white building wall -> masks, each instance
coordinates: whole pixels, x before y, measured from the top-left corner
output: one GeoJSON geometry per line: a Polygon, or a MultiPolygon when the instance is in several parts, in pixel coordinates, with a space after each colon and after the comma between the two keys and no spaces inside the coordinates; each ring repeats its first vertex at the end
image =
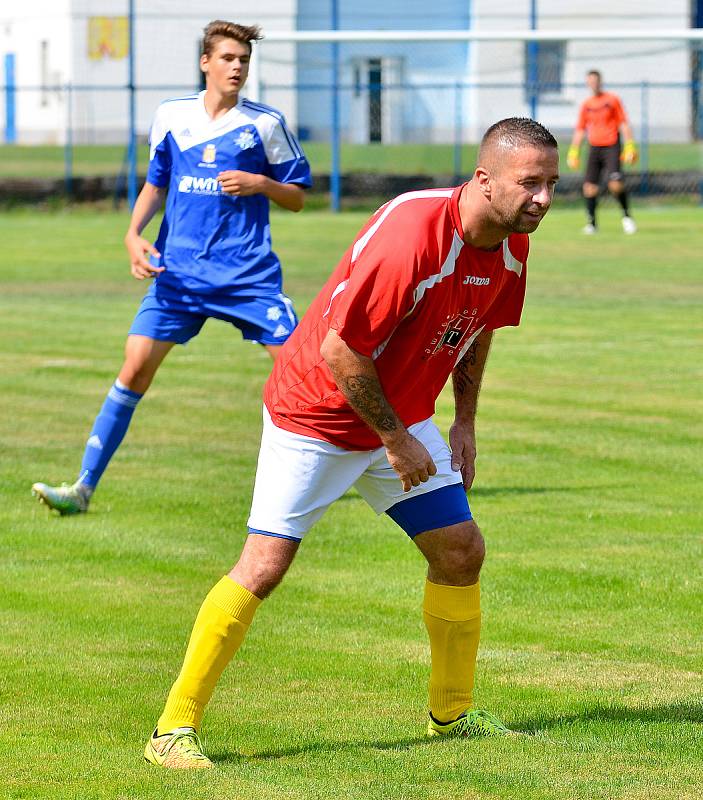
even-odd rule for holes
{"type": "MultiPolygon", "coordinates": [[[[71,85],[71,122],[74,141],[80,143],[122,143],[127,141],[129,103],[128,84],[128,57],[91,59],[88,53],[88,25],[91,17],[124,17],[127,7],[126,0],[33,0],[25,6],[3,2],[0,6],[0,70],[4,70],[4,56],[8,51],[16,53],[16,116],[19,143],[64,143],[68,122],[68,91],[39,92],[42,83],[40,50],[42,40],[46,42],[52,84],[71,85]]],[[[137,131],[142,138],[147,135],[155,109],[162,100],[199,90],[198,48],[204,26],[213,19],[225,19],[244,24],[260,24],[265,30],[290,30],[295,28],[297,0],[267,0],[264,11],[256,0],[240,0],[235,9],[220,2],[202,0],[196,4],[186,0],[152,0],[138,3],[135,31],[135,83],[140,89],[137,93],[137,131]]],[[[262,78],[269,83],[292,86],[295,82],[295,45],[270,43],[266,45],[267,59],[263,66],[262,78]]],[[[295,125],[295,95],[290,89],[267,97],[267,101],[279,105],[295,125]]],[[[0,137],[5,125],[4,91],[0,97],[0,137]]],[[[0,76],[0,85],[4,83],[4,71],[0,76]]]]}
{"type": "MultiPolygon", "coordinates": [[[[0,86],[5,84],[4,63],[6,54],[13,53],[15,57],[15,115],[18,144],[32,144],[40,142],[59,143],[63,141],[62,133],[65,128],[66,105],[64,92],[41,87],[61,85],[68,80],[70,73],[71,45],[68,21],[69,0],[33,0],[33,2],[9,7],[9,3],[0,5],[0,86]]],[[[4,131],[6,114],[4,91],[0,97],[0,131],[4,131]]]]}
{"type": "MultiPolygon", "coordinates": [[[[127,58],[90,60],[86,49],[89,17],[124,15],[127,0],[32,0],[24,5],[6,0],[0,4],[0,69],[6,52],[16,53],[16,118],[19,142],[63,142],[67,123],[66,94],[62,91],[40,91],[41,83],[74,84],[71,118],[76,142],[126,142],[128,113],[127,58]],[[47,74],[41,76],[41,41],[47,41],[47,74]]],[[[568,42],[564,76],[567,86],[560,95],[540,102],[537,116],[562,137],[572,129],[580,103],[588,93],[582,83],[587,68],[602,70],[606,85],[622,96],[638,139],[645,121],[652,140],[682,141],[688,139],[690,122],[690,59],[688,46],[680,42],[568,42]],[[640,86],[623,89],[617,83],[677,81],[681,87],[650,91],[648,103],[643,106],[640,86]]],[[[197,49],[203,26],[213,18],[229,18],[246,24],[259,23],[267,31],[296,29],[302,8],[309,8],[304,23],[314,28],[316,0],[301,5],[301,0],[243,0],[234,8],[212,0],[151,0],[137,3],[136,50],[136,84],[144,88],[137,94],[137,129],[141,137],[146,136],[155,108],[162,99],[198,89],[197,49]]],[[[490,123],[504,116],[530,113],[523,86],[525,78],[524,43],[473,43],[462,51],[469,59],[445,55],[446,48],[430,47],[432,53],[442,52],[445,75],[483,84],[512,84],[512,89],[481,88],[463,92],[464,135],[475,141],[490,123]]],[[[637,4],[624,0],[591,0],[585,13],[581,0],[538,0],[539,29],[612,30],[687,28],[690,22],[690,0],[641,0],[637,4]]],[[[261,79],[268,88],[264,100],[282,109],[295,128],[298,99],[294,86],[304,75],[297,72],[300,50],[293,44],[267,42],[262,45],[261,79]]],[[[403,119],[401,139],[413,139],[413,128],[422,128],[421,140],[452,140],[451,90],[413,95],[411,116],[403,119]],[[432,126],[423,128],[417,122],[425,105],[432,126]]],[[[529,29],[529,0],[465,0],[472,28],[479,30],[529,29]]],[[[410,44],[402,77],[405,82],[425,82],[436,70],[430,61],[421,58],[416,69],[412,59],[422,48],[410,44]]],[[[369,3],[344,6],[352,17],[359,16],[359,27],[369,27],[369,3]]],[[[0,93],[0,132],[5,123],[4,93],[0,93]]],[[[414,18],[392,18],[397,27],[409,26],[414,18]]],[[[440,25],[434,13],[427,29],[440,25]]],[[[356,27],[355,20],[347,18],[344,27],[356,27]]],[[[405,46],[395,45],[401,56],[405,46]]],[[[320,12],[328,5],[319,1],[320,12]]]]}
{"type": "MultiPolygon", "coordinates": [[[[559,95],[539,102],[537,117],[558,136],[565,137],[573,130],[580,104],[588,95],[584,75],[590,68],[602,71],[605,89],[610,88],[621,96],[637,137],[641,139],[643,123],[647,123],[650,139],[654,141],[684,141],[690,138],[690,89],[683,85],[691,82],[689,46],[682,42],[646,41],[572,41],[567,43],[564,82],[569,85],[559,95]],[[643,91],[639,83],[648,82],[683,84],[663,90],[649,90],[649,99],[643,106],[643,91]],[[639,84],[626,89],[616,84],[639,84]]],[[[618,0],[590,0],[587,12],[580,0],[538,0],[538,30],[595,30],[612,31],[684,29],[690,26],[690,5],[688,0],[670,0],[663,6],[659,0],[641,0],[636,4],[618,0]]],[[[473,46],[470,71],[471,79],[480,83],[509,83],[521,87],[526,77],[524,43],[482,43],[473,46]]],[[[501,117],[530,114],[529,102],[522,88],[508,89],[485,88],[469,92],[469,135],[472,140],[478,139],[487,126],[501,117]]],[[[473,27],[478,30],[497,30],[509,28],[530,30],[529,4],[523,0],[473,0],[473,27]]]]}
{"type": "MultiPolygon", "coordinates": [[[[137,96],[137,131],[140,138],[147,135],[155,110],[159,103],[168,98],[191,93],[199,89],[201,74],[198,66],[200,42],[204,26],[213,19],[225,19],[242,24],[260,24],[264,30],[291,30],[295,25],[296,0],[267,0],[264,12],[255,0],[241,0],[234,9],[221,2],[202,1],[197,4],[184,0],[152,0],[148,3],[138,4],[135,31],[135,84],[140,87],[137,96]]],[[[124,13],[125,0],[90,0],[74,0],[72,26],[74,35],[73,70],[77,80],[90,85],[106,85],[123,86],[128,83],[128,59],[93,61],[88,58],[87,41],[87,19],[92,14],[107,15],[124,13]]],[[[127,91],[99,91],[77,93],[76,104],[77,138],[83,141],[125,141],[129,98],[127,91]]],[[[292,44],[266,45],[271,58],[264,66],[264,77],[274,82],[291,85],[294,81],[292,44]]],[[[281,101],[282,110],[288,115],[293,114],[295,107],[293,93],[288,91],[285,98],[269,98],[269,102],[281,101]]]]}

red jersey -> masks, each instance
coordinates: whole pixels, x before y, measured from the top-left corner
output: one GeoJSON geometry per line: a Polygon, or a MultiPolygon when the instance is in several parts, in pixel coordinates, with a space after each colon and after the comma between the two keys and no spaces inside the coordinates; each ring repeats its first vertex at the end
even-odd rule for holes
{"type": "Polygon", "coordinates": [[[454,368],[480,332],[519,323],[524,300],[528,238],[526,234],[513,234],[495,251],[482,251],[464,243],[458,207],[462,186],[451,189],[418,191],[402,195],[380,208],[366,224],[280,352],[264,389],[264,401],[275,425],[286,430],[327,441],[349,450],[371,450],[381,446],[380,438],[353,412],[320,354],[320,346],[332,327],[350,348],[373,359],[385,395],[405,427],[433,416],[436,400],[454,368]]]}
{"type": "Polygon", "coordinates": [[[619,126],[627,120],[621,101],[616,95],[606,92],[591,96],[582,103],[576,127],[579,130],[586,130],[588,141],[591,146],[611,146],[617,143],[619,134],[619,126]]]}

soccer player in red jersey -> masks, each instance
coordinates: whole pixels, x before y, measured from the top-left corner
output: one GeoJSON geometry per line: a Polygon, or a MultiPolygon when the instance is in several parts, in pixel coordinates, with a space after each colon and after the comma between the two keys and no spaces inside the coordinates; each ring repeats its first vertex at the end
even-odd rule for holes
{"type": "Polygon", "coordinates": [[[583,193],[586,203],[588,222],[582,231],[587,234],[597,233],[596,210],[601,176],[605,173],[609,190],[623,208],[622,227],[625,234],[634,234],[637,230],[636,224],[629,214],[628,199],[624,184],[620,163],[634,164],[639,156],[623,106],[618,96],[602,90],[602,76],[597,70],[588,71],[586,82],[592,93],[591,97],[585,100],[581,106],[578,119],[567,155],[567,164],[572,169],[578,169],[580,165],[579,149],[583,139],[587,134],[590,149],[584,178],[583,193]],[[621,133],[625,143],[622,147],[621,133]]]}
{"type": "Polygon", "coordinates": [[[476,450],[474,426],[480,383],[495,328],[519,324],[525,293],[528,239],[551,206],[559,171],[557,144],[550,132],[533,120],[513,117],[496,123],[484,135],[472,180],[455,188],[410,192],[382,206],[365,225],[280,353],[264,391],[264,425],[247,540],[236,566],[211,589],[199,611],[181,670],[144,754],[148,761],[167,767],[210,767],[196,734],[218,677],[240,645],[259,604],[281,582],[305,534],[331,504],[353,485],[377,513],[387,513],[408,535],[429,563],[422,610],[431,648],[428,736],[504,735],[510,732],[493,714],[473,708],[472,693],[480,627],[479,574],[484,556],[484,539],[470,512],[466,494],[474,479],[476,450]],[[451,375],[456,413],[447,445],[432,419],[437,397],[451,375]]]}

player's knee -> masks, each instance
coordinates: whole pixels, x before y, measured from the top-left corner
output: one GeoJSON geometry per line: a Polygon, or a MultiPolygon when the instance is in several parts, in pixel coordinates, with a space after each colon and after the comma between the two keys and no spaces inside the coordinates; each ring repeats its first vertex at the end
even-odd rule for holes
{"type": "Polygon", "coordinates": [[[240,562],[230,573],[231,577],[259,598],[264,599],[280,584],[287,571],[287,566],[273,562],[264,562],[255,564],[249,563],[243,566],[240,562]]]}
{"type": "Polygon", "coordinates": [[[608,184],[608,188],[611,193],[615,195],[623,194],[624,186],[621,181],[610,181],[608,184]]]}
{"type": "Polygon", "coordinates": [[[444,582],[454,585],[465,585],[477,582],[485,556],[485,543],[479,528],[472,520],[463,524],[458,532],[437,555],[431,567],[431,573],[444,582]]]}
{"type": "Polygon", "coordinates": [[[455,555],[455,568],[457,572],[462,575],[465,580],[474,577],[477,579],[485,557],[485,541],[477,525],[472,522],[469,527],[470,532],[464,545],[455,555]]]}
{"type": "Polygon", "coordinates": [[[129,390],[139,394],[144,394],[150,386],[154,376],[153,370],[149,369],[143,364],[133,364],[127,361],[120,372],[119,377],[120,382],[129,390]]]}
{"type": "Polygon", "coordinates": [[[144,394],[150,386],[156,372],[158,365],[144,355],[140,350],[127,348],[125,360],[119,374],[119,379],[122,384],[132,391],[140,394],[144,394]]]}
{"type": "Polygon", "coordinates": [[[598,186],[594,184],[586,183],[583,186],[583,196],[587,198],[592,198],[597,196],[598,192],[598,186]]]}
{"type": "Polygon", "coordinates": [[[281,582],[292,562],[299,543],[281,539],[264,536],[250,536],[238,561],[229,574],[232,579],[261,599],[269,595],[281,582]]]}

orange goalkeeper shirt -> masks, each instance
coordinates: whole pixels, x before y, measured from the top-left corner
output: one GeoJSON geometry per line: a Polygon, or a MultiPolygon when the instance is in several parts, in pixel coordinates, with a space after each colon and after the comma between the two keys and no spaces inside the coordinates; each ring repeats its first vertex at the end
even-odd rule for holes
{"type": "Polygon", "coordinates": [[[627,121],[623,107],[619,98],[611,93],[603,92],[586,99],[581,106],[577,124],[577,130],[586,130],[588,141],[591,146],[612,146],[618,141],[619,126],[627,121]]]}

